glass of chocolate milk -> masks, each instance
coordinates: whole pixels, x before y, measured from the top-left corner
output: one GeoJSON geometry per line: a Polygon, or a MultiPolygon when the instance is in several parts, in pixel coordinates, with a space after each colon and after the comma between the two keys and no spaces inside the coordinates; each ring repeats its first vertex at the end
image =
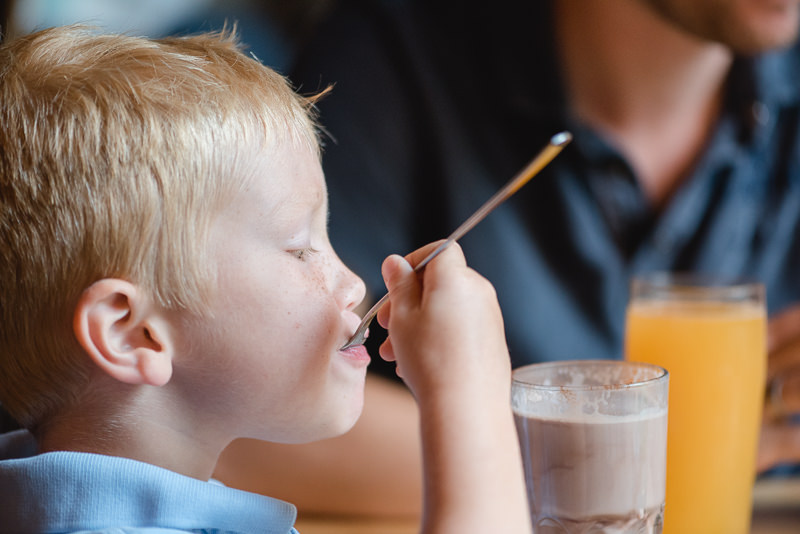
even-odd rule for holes
{"type": "Polygon", "coordinates": [[[661,533],[665,500],[668,374],[665,369],[651,364],[605,360],[586,360],[534,364],[518,368],[513,373],[512,402],[522,453],[533,525],[535,534],[628,533],[661,533]]]}

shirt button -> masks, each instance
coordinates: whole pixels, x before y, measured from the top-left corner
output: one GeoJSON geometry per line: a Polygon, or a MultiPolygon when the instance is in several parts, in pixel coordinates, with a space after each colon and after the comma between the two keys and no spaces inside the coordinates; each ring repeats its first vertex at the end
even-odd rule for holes
{"type": "Polygon", "coordinates": [[[770,111],[767,105],[759,101],[757,101],[752,104],[751,110],[752,116],[756,123],[763,126],[769,122],[770,118],[770,111]]]}

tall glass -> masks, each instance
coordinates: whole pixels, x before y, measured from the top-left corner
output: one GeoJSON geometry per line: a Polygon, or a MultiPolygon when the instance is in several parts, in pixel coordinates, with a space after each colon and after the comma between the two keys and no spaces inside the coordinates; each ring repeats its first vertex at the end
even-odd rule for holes
{"type": "Polygon", "coordinates": [[[664,534],[683,534],[691,532],[735,534],[750,532],[752,490],[765,386],[766,364],[766,312],[763,286],[755,283],[727,283],[690,275],[659,274],[634,279],[627,314],[625,353],[627,360],[649,362],[665,367],[671,375],[667,467],[667,486],[664,534]]]}
{"type": "Polygon", "coordinates": [[[515,369],[512,381],[512,406],[519,436],[534,531],[538,534],[582,533],[587,532],[661,534],[665,493],[668,375],[664,369],[653,365],[620,361],[587,360],[534,364],[515,369]]]}

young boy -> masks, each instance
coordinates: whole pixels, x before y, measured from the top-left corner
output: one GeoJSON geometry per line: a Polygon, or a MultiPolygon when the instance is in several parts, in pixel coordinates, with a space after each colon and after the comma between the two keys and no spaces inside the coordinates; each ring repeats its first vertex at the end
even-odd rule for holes
{"type": "MultiPolygon", "coordinates": [[[[339,351],[360,320],[353,310],[364,296],[364,284],[340,262],[329,244],[326,227],[327,201],[310,101],[296,95],[281,77],[240,52],[230,34],[156,40],[97,34],[80,26],[32,33],[0,48],[0,403],[27,429],[0,436],[0,532],[141,531],[291,532],[296,510],[290,504],[208,482],[220,451],[236,437],[291,443],[319,440],[346,432],[361,413],[367,354],[363,347],[339,351]]],[[[393,300],[378,318],[391,334],[381,353],[396,364],[420,405],[426,483],[423,530],[434,532],[531,532],[518,450],[508,399],[510,369],[500,312],[491,285],[467,267],[458,246],[452,246],[417,276],[410,268],[427,250],[387,259],[382,269],[393,300]]]]}

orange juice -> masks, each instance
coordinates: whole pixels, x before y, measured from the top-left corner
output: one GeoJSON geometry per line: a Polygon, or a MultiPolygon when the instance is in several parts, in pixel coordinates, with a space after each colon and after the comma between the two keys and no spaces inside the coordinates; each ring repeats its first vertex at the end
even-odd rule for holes
{"type": "Polygon", "coordinates": [[[652,363],[665,367],[670,374],[666,494],[664,533],[743,534],[750,531],[751,500],[766,374],[766,316],[763,301],[725,302],[706,302],[652,299],[637,300],[634,294],[627,313],[625,359],[652,363]]]}

